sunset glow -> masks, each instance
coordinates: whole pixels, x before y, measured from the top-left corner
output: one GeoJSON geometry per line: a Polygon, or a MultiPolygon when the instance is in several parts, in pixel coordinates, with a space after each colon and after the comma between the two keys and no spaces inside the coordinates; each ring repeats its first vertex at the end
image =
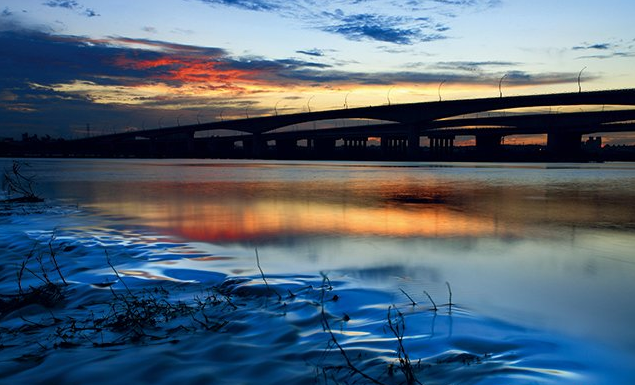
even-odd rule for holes
{"type": "Polygon", "coordinates": [[[0,107],[4,137],[18,137],[26,130],[36,133],[67,136],[74,127],[90,124],[96,129],[118,130],[160,120],[190,123],[228,118],[314,111],[329,109],[495,96],[577,91],[579,84],[585,90],[635,87],[632,71],[635,46],[629,15],[635,12],[632,2],[614,0],[599,7],[590,1],[577,2],[575,8],[549,2],[531,5],[501,1],[432,1],[402,6],[382,0],[369,0],[362,5],[338,0],[315,10],[304,0],[297,3],[250,1],[172,0],[155,4],[144,0],[135,3],[94,1],[30,3],[8,0],[0,11],[0,54],[7,59],[1,63],[3,79],[0,107]],[[537,10],[550,7],[554,9],[548,16],[537,10]],[[510,26],[500,34],[499,24],[510,26]]]}

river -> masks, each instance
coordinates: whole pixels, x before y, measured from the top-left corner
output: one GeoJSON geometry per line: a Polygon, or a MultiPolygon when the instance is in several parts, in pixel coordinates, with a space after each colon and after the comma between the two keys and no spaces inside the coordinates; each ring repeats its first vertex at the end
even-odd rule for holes
{"type": "MultiPolygon", "coordinates": [[[[0,219],[1,294],[16,295],[19,272],[23,289],[49,280],[62,288],[63,300],[55,304],[32,303],[0,313],[0,383],[281,383],[331,383],[374,380],[387,384],[404,382],[399,356],[401,340],[418,380],[426,384],[629,384],[635,382],[635,305],[635,165],[627,163],[575,164],[422,163],[165,160],[28,159],[22,170],[35,178],[37,192],[46,199],[44,203],[4,205],[0,219]],[[159,315],[130,332],[114,321],[131,302],[144,304],[148,298],[182,306],[187,311],[159,315]],[[402,340],[389,326],[404,325],[402,340]],[[201,297],[210,301],[202,310],[201,297]]],[[[0,160],[3,170],[11,166],[11,159],[0,160]]]]}

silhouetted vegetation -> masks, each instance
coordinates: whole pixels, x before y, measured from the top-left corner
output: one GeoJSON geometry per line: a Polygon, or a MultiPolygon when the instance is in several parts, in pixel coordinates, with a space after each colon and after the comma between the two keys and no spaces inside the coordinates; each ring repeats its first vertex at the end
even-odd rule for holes
{"type": "Polygon", "coordinates": [[[27,163],[17,161],[13,161],[12,167],[9,169],[5,169],[3,173],[2,187],[5,191],[8,197],[3,202],[14,203],[26,203],[43,202],[43,198],[37,195],[34,190],[35,180],[35,175],[26,175],[23,171],[23,167],[30,167],[27,163]],[[12,196],[17,195],[16,198],[12,196]]]}
{"type": "MultiPolygon", "coordinates": [[[[333,329],[333,321],[344,325],[352,319],[348,314],[338,317],[327,311],[327,305],[341,300],[326,274],[322,274],[322,284],[318,287],[303,287],[283,298],[268,282],[256,253],[256,263],[265,288],[251,290],[250,279],[233,278],[208,288],[205,292],[190,298],[176,297],[162,285],[139,289],[131,288],[112,262],[106,249],[106,262],[116,279],[93,285],[95,289],[110,290],[111,296],[97,301],[92,300],[76,309],[67,309],[63,306],[72,291],[77,289],[66,280],[58,262],[59,254],[69,248],[63,244],[55,246],[56,237],[54,233],[48,242],[38,241],[24,258],[17,271],[17,294],[0,294],[0,322],[9,317],[22,319],[23,325],[16,327],[0,327],[2,334],[16,337],[39,334],[38,341],[41,350],[23,359],[43,359],[51,349],[63,349],[81,347],[106,348],[131,344],[179,343],[179,336],[196,333],[227,332],[231,330],[230,324],[234,321],[241,322],[241,311],[261,311],[284,318],[285,311],[271,313],[268,308],[268,298],[276,298],[276,311],[285,309],[288,301],[293,301],[300,295],[315,298],[306,304],[320,308],[322,328],[328,337],[324,355],[335,350],[344,362],[338,364],[337,356],[332,356],[327,363],[317,363],[316,381],[326,383],[372,383],[377,385],[398,384],[414,385],[423,383],[418,379],[432,365],[457,364],[469,365],[479,363],[487,358],[460,353],[447,355],[433,363],[424,362],[420,359],[413,361],[406,347],[406,322],[404,314],[394,304],[388,307],[383,331],[395,342],[394,360],[388,360],[383,368],[362,359],[360,354],[350,352],[339,340],[333,329]],[[25,317],[21,310],[33,305],[44,308],[41,318],[25,317]],[[25,279],[40,284],[25,287],[25,279]]],[[[401,289],[413,307],[419,306],[413,297],[401,289]]],[[[429,310],[437,312],[438,308],[428,293],[424,292],[433,305],[429,310]]],[[[447,305],[450,311],[452,304],[450,287],[447,283],[450,299],[447,305]]]]}

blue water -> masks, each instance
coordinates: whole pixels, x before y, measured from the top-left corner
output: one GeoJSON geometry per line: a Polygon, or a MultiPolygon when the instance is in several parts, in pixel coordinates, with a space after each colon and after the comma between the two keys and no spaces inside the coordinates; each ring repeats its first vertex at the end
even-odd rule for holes
{"type": "Polygon", "coordinates": [[[628,384],[635,380],[634,283],[635,279],[635,166],[628,164],[581,165],[577,164],[489,164],[107,160],[46,160],[28,160],[44,203],[0,205],[0,298],[7,301],[21,289],[38,288],[48,279],[62,289],[55,301],[22,304],[0,314],[0,382],[9,384],[162,383],[369,383],[359,372],[389,385],[405,381],[398,359],[399,341],[389,324],[404,326],[402,343],[418,380],[426,384],[628,384]],[[130,310],[132,303],[152,314],[130,310]]]}

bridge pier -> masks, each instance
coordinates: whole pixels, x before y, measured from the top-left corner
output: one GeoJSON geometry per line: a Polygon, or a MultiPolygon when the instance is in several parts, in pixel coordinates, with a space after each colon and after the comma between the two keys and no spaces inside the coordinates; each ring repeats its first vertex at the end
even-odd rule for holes
{"type": "Polygon", "coordinates": [[[445,159],[450,158],[454,150],[454,145],[455,135],[434,135],[432,136],[428,136],[430,144],[429,144],[431,156],[435,159],[445,159]]]}
{"type": "Polygon", "coordinates": [[[483,158],[494,159],[500,156],[503,150],[502,145],[502,135],[498,134],[480,134],[475,136],[476,142],[476,147],[477,153],[479,158],[483,158]]]}
{"type": "Polygon", "coordinates": [[[407,155],[410,160],[417,160],[421,157],[420,140],[420,132],[418,127],[412,126],[408,129],[407,151],[407,155]]]}
{"type": "Polygon", "coordinates": [[[185,132],[181,133],[150,138],[150,151],[155,157],[164,158],[179,158],[190,157],[193,155],[194,147],[194,132],[185,132]]]}
{"type": "Polygon", "coordinates": [[[234,147],[234,140],[221,137],[212,137],[205,140],[205,156],[208,156],[212,158],[231,158],[235,154],[234,147]]]}
{"type": "Polygon", "coordinates": [[[557,160],[575,160],[580,158],[581,154],[581,148],[582,134],[573,132],[568,132],[550,132],[547,136],[547,151],[550,157],[551,158],[557,160]]]}
{"type": "Polygon", "coordinates": [[[352,137],[350,138],[344,138],[344,157],[349,158],[356,159],[363,158],[366,152],[368,137],[352,137]]]}
{"type": "Polygon", "coordinates": [[[380,139],[381,157],[385,159],[403,158],[407,155],[408,147],[408,139],[405,137],[383,136],[380,139]]]}
{"type": "Polygon", "coordinates": [[[313,139],[308,139],[308,146],[310,150],[312,157],[319,159],[332,159],[334,156],[336,144],[336,140],[331,138],[315,138],[313,139]]]}
{"type": "Polygon", "coordinates": [[[280,159],[287,159],[294,158],[298,148],[296,139],[275,139],[275,147],[276,157],[280,159]]]}
{"type": "Polygon", "coordinates": [[[243,153],[245,157],[255,159],[261,159],[265,151],[266,142],[262,140],[261,134],[257,133],[250,135],[246,136],[242,141],[243,153]]]}

